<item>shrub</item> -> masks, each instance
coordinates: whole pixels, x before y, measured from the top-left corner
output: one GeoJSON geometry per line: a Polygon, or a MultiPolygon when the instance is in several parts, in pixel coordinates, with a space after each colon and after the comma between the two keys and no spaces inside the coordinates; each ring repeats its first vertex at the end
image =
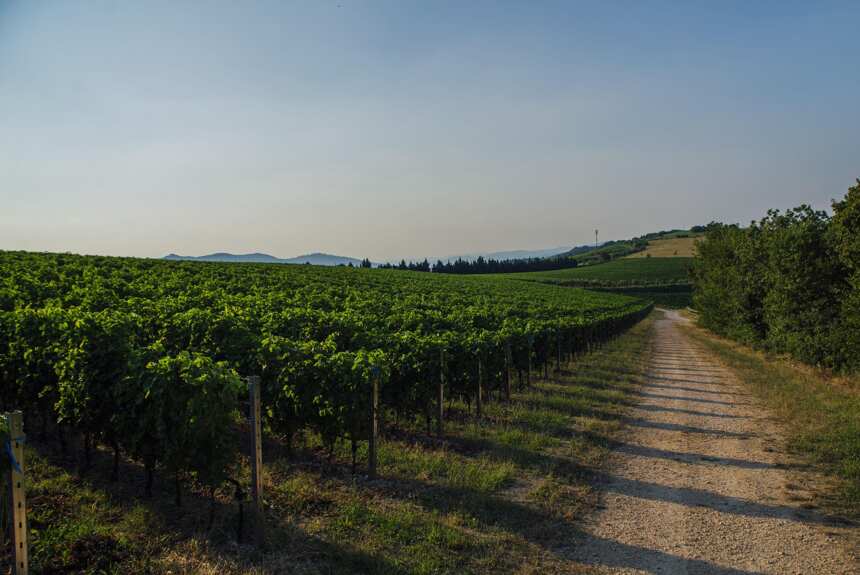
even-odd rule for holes
{"type": "Polygon", "coordinates": [[[746,228],[715,223],[708,226],[704,241],[697,242],[697,254],[693,266],[694,302],[703,325],[719,334],[781,353],[787,353],[805,362],[841,369],[857,369],[860,365],[860,219],[860,179],[842,201],[833,203],[834,217],[805,205],[785,212],[770,210],[766,217],[746,228]]]}

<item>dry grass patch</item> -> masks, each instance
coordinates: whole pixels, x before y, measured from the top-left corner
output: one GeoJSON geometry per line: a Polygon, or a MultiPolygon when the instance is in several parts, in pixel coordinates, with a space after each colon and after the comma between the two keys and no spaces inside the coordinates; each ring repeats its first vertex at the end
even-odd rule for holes
{"type": "Polygon", "coordinates": [[[701,236],[695,236],[691,237],[682,237],[654,240],[650,241],[646,249],[624,257],[626,258],[663,257],[695,257],[695,242],[701,240],[701,236]]]}

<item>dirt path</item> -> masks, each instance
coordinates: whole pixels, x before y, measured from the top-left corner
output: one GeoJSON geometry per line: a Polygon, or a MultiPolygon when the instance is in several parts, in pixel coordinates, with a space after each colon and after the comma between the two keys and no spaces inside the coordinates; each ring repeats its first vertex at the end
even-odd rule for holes
{"type": "Polygon", "coordinates": [[[612,454],[607,473],[600,479],[601,503],[595,516],[583,527],[587,535],[570,550],[575,560],[599,573],[744,574],[860,574],[856,549],[848,550],[849,527],[825,518],[809,507],[810,493],[804,492],[801,471],[794,469],[782,451],[776,425],[726,369],[690,341],[677,324],[683,320],[676,312],[667,312],[655,324],[654,351],[648,379],[641,391],[641,401],[629,419],[630,430],[621,448],[612,454]]]}

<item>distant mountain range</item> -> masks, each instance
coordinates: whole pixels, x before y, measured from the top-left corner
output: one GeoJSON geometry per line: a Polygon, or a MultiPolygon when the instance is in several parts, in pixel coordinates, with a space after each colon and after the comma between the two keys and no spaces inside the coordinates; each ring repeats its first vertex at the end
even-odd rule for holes
{"type": "MultiPolygon", "coordinates": [[[[264,253],[235,254],[226,252],[219,252],[200,256],[187,256],[171,253],[162,259],[169,260],[224,262],[272,263],[285,264],[306,264],[328,266],[347,265],[351,263],[355,266],[360,265],[361,259],[322,253],[314,253],[291,258],[280,258],[264,253]]],[[[486,259],[503,260],[550,257],[571,250],[567,247],[552,248],[537,250],[516,250],[465,254],[443,257],[426,258],[432,263],[441,260],[445,262],[452,262],[461,259],[467,261],[473,261],[482,256],[486,259]]],[[[405,261],[421,261],[425,258],[418,259],[408,259],[405,261]]],[[[397,264],[399,260],[390,262],[397,264]]]]}
{"type": "Polygon", "coordinates": [[[518,250],[465,254],[428,259],[431,263],[435,263],[438,259],[444,262],[452,262],[461,259],[465,261],[473,261],[481,257],[485,259],[493,259],[499,261],[516,259],[539,258],[549,257],[566,252],[572,248],[567,247],[559,247],[555,248],[534,250],[518,250]]]}
{"type": "Polygon", "coordinates": [[[265,253],[234,254],[222,252],[199,256],[184,256],[171,253],[162,259],[169,260],[199,261],[220,262],[238,262],[292,264],[307,264],[327,266],[347,265],[351,263],[356,266],[362,263],[360,259],[321,253],[314,253],[291,258],[279,258],[265,253]]]}

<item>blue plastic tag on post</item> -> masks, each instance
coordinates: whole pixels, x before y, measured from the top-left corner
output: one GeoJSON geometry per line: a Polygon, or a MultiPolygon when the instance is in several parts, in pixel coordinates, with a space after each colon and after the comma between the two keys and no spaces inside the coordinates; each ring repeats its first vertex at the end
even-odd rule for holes
{"type": "Polygon", "coordinates": [[[4,446],[5,450],[9,457],[12,466],[14,470],[20,474],[24,474],[14,455],[13,450],[11,446],[11,442],[15,441],[23,444],[24,440],[23,436],[6,441],[4,446]]]}

